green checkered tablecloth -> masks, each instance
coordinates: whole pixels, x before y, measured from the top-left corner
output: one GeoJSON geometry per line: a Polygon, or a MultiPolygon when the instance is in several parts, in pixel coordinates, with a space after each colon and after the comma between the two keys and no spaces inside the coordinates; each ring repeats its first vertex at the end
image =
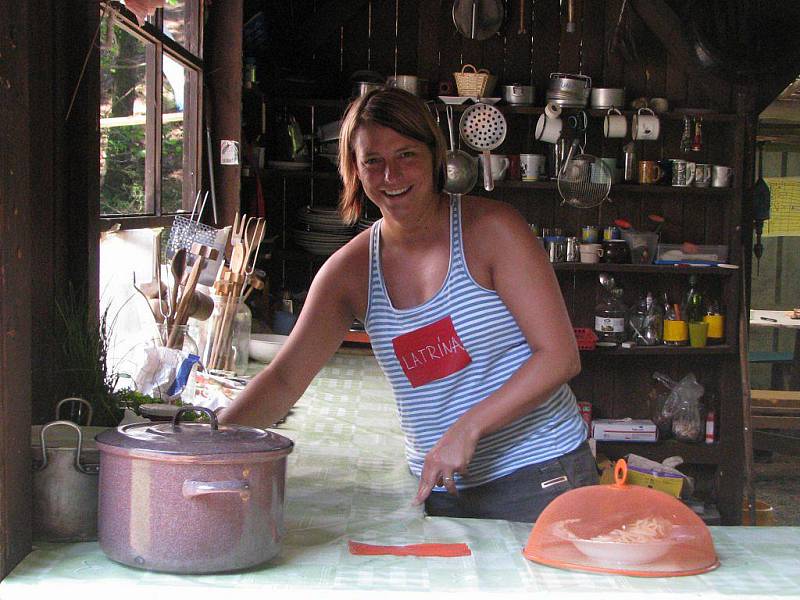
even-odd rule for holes
{"type": "Polygon", "coordinates": [[[395,406],[387,383],[372,356],[336,355],[316,378],[279,432],[296,441],[295,451],[289,456],[286,508],[286,535],[281,553],[267,565],[240,573],[200,576],[181,576],[148,572],[122,566],[107,560],[96,543],[39,545],[0,585],[0,600],[95,598],[103,596],[152,600],[159,598],[275,598],[317,598],[378,599],[444,596],[509,598],[558,593],[558,598],[664,598],[685,597],[753,598],[800,597],[800,528],[711,527],[722,567],[710,573],[694,577],[646,579],[565,571],[531,563],[520,554],[531,526],[498,521],[424,517],[420,508],[410,506],[417,484],[406,468],[395,406]],[[466,542],[472,550],[471,557],[435,558],[349,555],[348,539],[381,544],[409,544],[425,542],[466,542]]]}

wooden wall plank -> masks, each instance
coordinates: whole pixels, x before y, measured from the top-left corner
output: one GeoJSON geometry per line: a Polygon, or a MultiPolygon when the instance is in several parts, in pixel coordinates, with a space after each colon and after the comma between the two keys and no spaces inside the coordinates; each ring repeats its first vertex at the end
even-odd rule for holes
{"type": "Polygon", "coordinates": [[[33,145],[33,136],[37,123],[31,100],[37,89],[30,66],[35,58],[34,43],[48,28],[48,7],[26,3],[1,3],[0,8],[0,53],[3,57],[0,67],[0,236],[4,242],[0,246],[0,578],[4,577],[31,549],[30,506],[31,480],[30,459],[32,315],[30,302],[32,294],[31,270],[35,262],[32,255],[32,225],[36,203],[31,201],[37,175],[32,159],[39,149],[33,145]]]}
{"type": "Polygon", "coordinates": [[[561,23],[558,0],[534,0],[532,11],[532,42],[533,46],[532,59],[534,80],[539,91],[540,102],[544,105],[550,74],[559,71],[560,65],[559,55],[561,23]]]}

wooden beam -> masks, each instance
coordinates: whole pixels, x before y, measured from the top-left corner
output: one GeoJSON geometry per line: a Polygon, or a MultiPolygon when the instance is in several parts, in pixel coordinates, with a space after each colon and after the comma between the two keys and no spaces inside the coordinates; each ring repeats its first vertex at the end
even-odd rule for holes
{"type": "Polygon", "coordinates": [[[31,549],[31,518],[30,505],[31,483],[30,431],[31,417],[31,331],[32,319],[30,301],[32,290],[30,273],[34,263],[31,248],[31,229],[36,202],[31,193],[36,175],[33,168],[32,154],[35,150],[31,135],[35,128],[35,119],[31,109],[33,42],[37,37],[38,27],[37,12],[46,12],[39,3],[2,2],[0,6],[0,83],[0,240],[0,390],[0,578],[5,577],[31,549]]]}
{"type": "Polygon", "coordinates": [[[654,34],[669,53],[687,73],[695,77],[698,83],[713,96],[720,86],[730,86],[730,83],[701,67],[696,60],[694,51],[682,33],[686,26],[665,0],[630,0],[632,7],[645,23],[650,31],[654,34]]]}
{"type": "Polygon", "coordinates": [[[219,165],[220,140],[235,140],[242,144],[241,133],[242,43],[243,0],[229,0],[225,2],[215,2],[208,7],[209,15],[206,27],[204,58],[208,69],[205,77],[207,105],[203,109],[210,111],[213,162],[218,214],[222,225],[232,223],[240,205],[241,159],[239,165],[219,165]]]}

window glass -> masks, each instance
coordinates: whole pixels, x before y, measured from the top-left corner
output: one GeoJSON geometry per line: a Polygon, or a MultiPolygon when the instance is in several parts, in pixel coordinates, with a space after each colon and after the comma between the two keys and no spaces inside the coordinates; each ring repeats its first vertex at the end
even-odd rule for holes
{"type": "MultiPolygon", "coordinates": [[[[100,212],[104,215],[117,215],[140,214],[147,212],[145,193],[146,131],[145,127],[147,94],[146,83],[146,43],[118,25],[114,25],[111,36],[104,31],[101,39],[108,40],[101,50],[100,149],[100,212]]],[[[109,20],[104,18],[102,28],[107,28],[109,20]]]]}
{"type": "Polygon", "coordinates": [[[188,94],[189,70],[166,54],[163,55],[162,113],[161,142],[162,157],[161,161],[162,171],[161,200],[162,212],[171,213],[179,211],[182,207],[183,190],[185,181],[184,170],[190,171],[192,166],[188,164],[189,154],[186,147],[187,142],[184,124],[184,112],[188,94]]]}
{"type": "Polygon", "coordinates": [[[162,29],[166,35],[193,53],[197,50],[189,45],[187,42],[186,28],[188,19],[186,13],[187,9],[185,0],[166,0],[163,7],[163,25],[162,29]]]}

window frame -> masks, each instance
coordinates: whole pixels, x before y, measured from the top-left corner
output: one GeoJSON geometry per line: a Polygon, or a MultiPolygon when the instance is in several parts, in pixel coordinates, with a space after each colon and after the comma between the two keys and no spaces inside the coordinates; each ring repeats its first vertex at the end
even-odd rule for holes
{"type": "Polygon", "coordinates": [[[115,2],[110,3],[116,13],[116,25],[146,43],[146,84],[148,92],[145,121],[145,201],[146,213],[134,215],[99,215],[100,230],[149,228],[170,226],[175,214],[191,211],[195,196],[202,183],[203,131],[202,123],[204,62],[202,57],[203,39],[203,0],[186,0],[186,40],[188,48],[176,42],[163,32],[163,12],[160,8],[141,25],[133,14],[125,6],[115,2]],[[188,73],[183,112],[184,136],[184,175],[181,208],[175,213],[163,213],[161,205],[161,185],[163,69],[163,59],[164,53],[183,67],[188,73]],[[189,51],[194,45],[197,49],[197,55],[189,51]]]}

